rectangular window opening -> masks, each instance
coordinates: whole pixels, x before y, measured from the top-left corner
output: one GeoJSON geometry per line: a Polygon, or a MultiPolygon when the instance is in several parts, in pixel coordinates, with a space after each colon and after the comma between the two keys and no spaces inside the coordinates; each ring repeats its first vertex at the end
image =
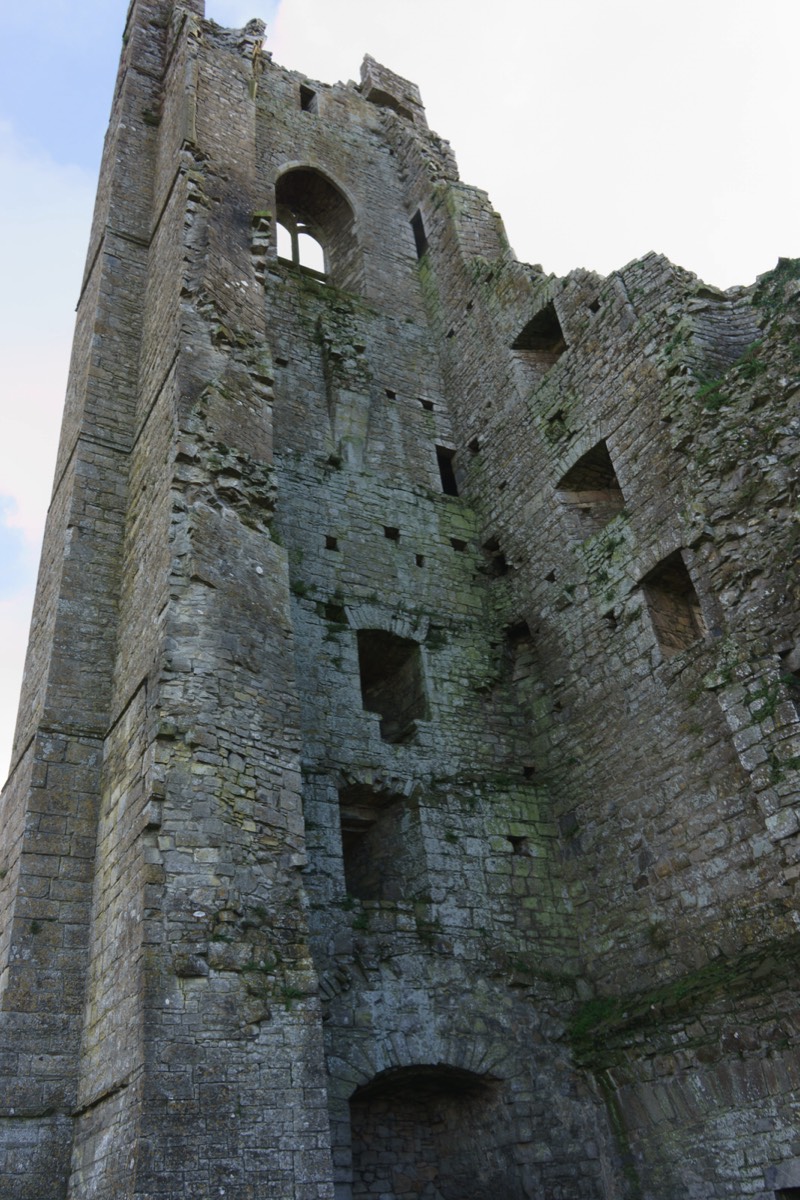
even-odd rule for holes
{"type": "Polygon", "coordinates": [[[421,259],[426,252],[428,247],[428,242],[421,214],[418,209],[411,219],[411,225],[418,259],[421,259]]]}
{"type": "Polygon", "coordinates": [[[436,445],[436,453],[443,494],[454,496],[459,496],[459,490],[454,468],[455,451],[447,446],[436,445]]]}
{"type": "Polygon", "coordinates": [[[451,537],[450,542],[453,549],[458,552],[465,552],[467,549],[467,543],[465,540],[451,537]]]}
{"type": "Polygon", "coordinates": [[[338,540],[335,536],[329,535],[325,535],[325,549],[333,551],[338,551],[338,540]]]}
{"type": "Polygon", "coordinates": [[[400,540],[400,530],[396,527],[392,527],[384,526],[384,536],[389,540],[397,542],[400,540]]]}
{"type": "Polygon", "coordinates": [[[419,398],[419,402],[424,410],[429,412],[433,412],[435,407],[433,401],[425,398],[419,398]]]}
{"type": "Polygon", "coordinates": [[[395,743],[411,740],[416,732],[416,720],[427,718],[427,700],[422,670],[421,652],[418,643],[383,630],[361,628],[357,635],[359,667],[363,708],[380,716],[380,734],[383,741],[395,743]]]}
{"type": "Polygon", "coordinates": [[[302,111],[314,113],[317,112],[317,94],[315,90],[305,85],[300,85],[300,105],[302,111]]]}

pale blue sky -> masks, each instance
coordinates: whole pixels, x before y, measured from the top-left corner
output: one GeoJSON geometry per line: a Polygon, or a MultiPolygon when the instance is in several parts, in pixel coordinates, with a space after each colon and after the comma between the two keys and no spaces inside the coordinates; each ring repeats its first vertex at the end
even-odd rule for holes
{"type": "MultiPolygon", "coordinates": [[[[207,0],[207,16],[236,27],[255,15],[268,21],[268,46],[276,60],[322,81],[357,79],[365,51],[420,85],[431,125],[454,145],[464,180],[489,190],[519,257],[561,274],[581,265],[606,273],[653,248],[721,287],[752,280],[782,256],[800,256],[800,166],[796,149],[796,49],[800,41],[800,4],[788,0],[558,0],[307,0],[207,0]]],[[[0,52],[0,357],[0,777],[7,765],[41,529],[50,488],[75,304],[83,262],[98,165],[128,0],[28,0],[5,7],[0,52]]]]}

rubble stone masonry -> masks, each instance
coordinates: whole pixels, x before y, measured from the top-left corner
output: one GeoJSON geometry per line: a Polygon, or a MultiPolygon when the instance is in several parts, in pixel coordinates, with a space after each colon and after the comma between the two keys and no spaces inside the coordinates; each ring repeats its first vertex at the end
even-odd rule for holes
{"type": "Polygon", "coordinates": [[[800,713],[798,482],[800,264],[785,260],[751,287],[719,291],[653,253],[604,279],[583,269],[559,279],[515,259],[487,195],[460,182],[450,146],[428,129],[418,88],[367,57],[359,84],[324,85],[272,63],[259,21],[233,32],[204,19],[203,1],[132,0],[102,168],[10,777],[3,795],[0,876],[0,1195],[6,1200],[767,1200],[800,1197],[798,930],[800,713]]]}

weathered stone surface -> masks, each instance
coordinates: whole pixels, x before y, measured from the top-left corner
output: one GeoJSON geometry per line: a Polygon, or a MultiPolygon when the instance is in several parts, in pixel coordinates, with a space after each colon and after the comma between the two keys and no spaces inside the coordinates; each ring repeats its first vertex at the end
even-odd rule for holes
{"type": "Polygon", "coordinates": [[[133,0],[103,165],[11,774],[3,797],[0,878],[0,1194],[10,1200],[134,1200],[225,1196],[232,1200],[479,1200],[488,1195],[555,1200],[767,1200],[799,1189],[797,1040],[800,711],[797,518],[800,265],[785,260],[753,287],[720,292],[652,253],[605,279],[579,269],[561,280],[515,260],[486,195],[460,182],[450,146],[428,130],[418,89],[368,57],[359,84],[325,86],[271,63],[258,21],[233,32],[203,21],[203,4],[133,0]]]}

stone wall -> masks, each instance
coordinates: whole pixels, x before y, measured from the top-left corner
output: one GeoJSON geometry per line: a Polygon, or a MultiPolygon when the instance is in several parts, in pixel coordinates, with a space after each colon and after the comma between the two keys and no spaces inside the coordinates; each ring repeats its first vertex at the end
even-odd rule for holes
{"type": "Polygon", "coordinates": [[[784,261],[753,288],[718,292],[653,253],[605,279],[581,270],[561,280],[515,260],[487,195],[460,182],[450,146],[428,129],[418,89],[367,57],[360,85],[324,85],[271,63],[258,21],[232,32],[203,21],[202,4],[132,4],[94,223],[11,779],[4,794],[1,1190],[14,1200],[211,1196],[354,1200],[377,1197],[663,1200],[783,1196],[798,1186],[796,1019],[797,768],[800,762],[796,520],[799,267],[784,261]],[[294,249],[306,229],[327,251],[327,272],[305,269],[294,249]],[[277,223],[293,232],[290,258],[277,256],[277,223]]]}

